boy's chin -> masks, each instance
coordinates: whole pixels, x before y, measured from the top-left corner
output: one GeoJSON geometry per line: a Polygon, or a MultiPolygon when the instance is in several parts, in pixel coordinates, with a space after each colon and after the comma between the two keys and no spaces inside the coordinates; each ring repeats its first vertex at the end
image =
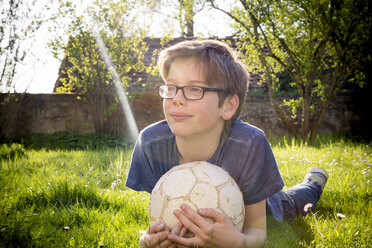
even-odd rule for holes
{"type": "Polygon", "coordinates": [[[174,125],[170,125],[170,128],[173,134],[177,137],[183,138],[192,137],[196,135],[195,130],[192,130],[191,125],[179,124],[179,123],[174,125]]]}
{"type": "Polygon", "coordinates": [[[171,128],[172,131],[174,135],[181,138],[185,138],[192,135],[191,134],[191,133],[184,129],[174,128],[173,129],[171,128]]]}

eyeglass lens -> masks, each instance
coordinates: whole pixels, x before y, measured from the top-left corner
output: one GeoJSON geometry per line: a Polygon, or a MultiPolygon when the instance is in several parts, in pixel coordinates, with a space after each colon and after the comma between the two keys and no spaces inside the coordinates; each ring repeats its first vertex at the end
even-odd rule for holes
{"type": "Polygon", "coordinates": [[[200,87],[192,86],[179,87],[167,85],[164,85],[159,87],[159,93],[161,97],[169,99],[174,98],[179,90],[182,90],[183,95],[186,99],[193,100],[201,99],[202,98],[204,94],[204,90],[200,87]]]}

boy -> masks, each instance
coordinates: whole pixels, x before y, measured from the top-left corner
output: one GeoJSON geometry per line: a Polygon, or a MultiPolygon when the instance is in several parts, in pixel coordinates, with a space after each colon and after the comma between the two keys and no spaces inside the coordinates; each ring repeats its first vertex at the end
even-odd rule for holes
{"type": "Polygon", "coordinates": [[[134,190],[151,192],[158,179],[173,166],[194,161],[207,161],[226,169],[237,183],[242,191],[245,205],[245,219],[242,232],[238,231],[224,215],[212,209],[201,209],[196,212],[183,203],[174,213],[179,220],[178,225],[170,231],[164,224],[158,223],[152,225],[140,236],[140,245],[156,247],[197,246],[211,245],[213,247],[257,247],[263,245],[266,237],[266,211],[278,220],[294,218],[296,214],[301,214],[306,203],[311,203],[316,206],[329,175],[322,169],[316,167],[309,171],[303,183],[293,187],[285,193],[281,191],[284,185],[269,143],[261,130],[237,119],[244,103],[248,87],[249,75],[245,67],[231,48],[219,41],[207,40],[209,41],[187,41],[179,43],[162,51],[159,56],[158,65],[165,84],[158,87],[159,93],[163,99],[163,109],[166,120],[151,125],[142,131],[135,146],[126,185],[134,190]],[[191,238],[184,238],[187,229],[196,235],[191,238]],[[201,216],[212,218],[214,223],[206,222],[201,216]]]}

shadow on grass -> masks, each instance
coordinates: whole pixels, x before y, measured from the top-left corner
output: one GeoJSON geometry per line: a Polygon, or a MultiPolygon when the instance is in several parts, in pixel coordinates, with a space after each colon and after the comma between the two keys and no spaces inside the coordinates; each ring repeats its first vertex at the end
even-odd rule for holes
{"type": "Polygon", "coordinates": [[[0,220],[0,247],[48,247],[44,245],[53,243],[64,246],[58,242],[66,243],[64,233],[67,233],[69,229],[84,230],[92,225],[97,225],[97,221],[102,223],[115,220],[120,219],[120,225],[148,225],[147,207],[140,200],[134,199],[124,192],[122,193],[107,194],[83,185],[69,183],[68,181],[63,181],[45,188],[35,189],[28,188],[20,192],[17,197],[0,206],[0,215],[3,216],[0,220]],[[38,246],[40,242],[43,246],[38,246]]]}
{"type": "Polygon", "coordinates": [[[9,248],[16,247],[32,247],[32,226],[36,223],[30,214],[22,214],[14,209],[9,209],[5,214],[2,210],[0,213],[1,214],[0,225],[0,248],[5,247],[9,248]]]}
{"type": "MultiPolygon", "coordinates": [[[[370,206],[371,196],[368,192],[358,192],[354,191],[349,193],[341,192],[328,192],[322,196],[322,199],[313,211],[313,213],[318,221],[323,220],[328,222],[329,227],[320,226],[325,237],[328,237],[334,231],[337,226],[337,222],[341,220],[335,214],[340,213],[346,215],[346,218],[353,216],[365,216],[358,220],[358,226],[368,225],[368,220],[371,216],[365,215],[366,209],[370,206]]],[[[308,224],[315,222],[312,218],[305,221],[305,217],[299,216],[291,223],[287,222],[279,223],[274,220],[269,218],[267,222],[268,226],[268,235],[265,247],[312,247],[323,246],[327,240],[323,240],[319,238],[319,233],[313,233],[319,231],[316,223],[315,229],[308,224]]],[[[334,239],[328,247],[339,247],[338,245],[342,244],[346,241],[341,239],[334,239]]],[[[356,243],[361,242],[363,247],[365,240],[360,240],[356,239],[352,242],[356,243]]],[[[352,232],[364,233],[364,230],[360,230],[353,228],[352,232]]],[[[347,242],[351,242],[349,239],[347,242]]]]}
{"type": "Polygon", "coordinates": [[[56,184],[50,184],[48,188],[35,189],[29,188],[24,191],[20,195],[16,204],[18,210],[25,209],[29,208],[33,206],[37,209],[41,209],[46,207],[61,208],[67,208],[77,204],[81,205],[88,208],[96,207],[100,207],[107,208],[108,202],[104,197],[97,193],[97,191],[89,187],[85,187],[82,185],[77,184],[73,185],[67,181],[54,183],[56,184]]]}
{"type": "MultiPolygon", "coordinates": [[[[45,189],[31,189],[29,188],[20,194],[15,204],[16,209],[20,211],[27,209],[33,208],[37,211],[41,211],[46,208],[61,209],[77,208],[93,209],[97,209],[101,211],[105,211],[109,210],[113,212],[119,211],[124,209],[137,210],[136,206],[132,209],[132,205],[136,205],[137,203],[133,197],[126,196],[124,192],[118,198],[112,197],[110,198],[102,192],[94,188],[79,184],[72,184],[67,181],[62,181],[54,184],[45,189]]],[[[127,213],[134,218],[130,218],[137,222],[142,218],[143,212],[134,211],[134,213],[127,213]]]]}
{"type": "Polygon", "coordinates": [[[0,143],[10,144],[14,143],[18,143],[23,145],[27,149],[42,150],[40,149],[51,150],[84,150],[88,149],[95,150],[100,150],[110,148],[124,148],[122,149],[133,147],[134,141],[127,137],[112,136],[104,134],[91,133],[87,134],[82,134],[62,132],[51,134],[30,134],[29,136],[18,139],[8,139],[0,138],[0,143]]]}
{"type": "Polygon", "coordinates": [[[267,222],[267,237],[264,248],[272,247],[279,248],[303,247],[307,247],[300,244],[308,244],[313,240],[313,236],[310,230],[310,226],[306,223],[302,217],[298,217],[292,222],[282,221],[284,222],[279,222],[272,218],[273,217],[268,217],[267,222]]]}
{"type": "Polygon", "coordinates": [[[339,213],[349,216],[355,215],[360,217],[362,213],[365,214],[371,203],[372,195],[366,190],[364,191],[358,191],[338,192],[340,191],[327,192],[322,195],[321,203],[317,206],[315,211],[317,212],[325,218],[329,218],[333,219],[336,218],[336,214],[339,213]]]}
{"type": "Polygon", "coordinates": [[[350,133],[344,132],[338,132],[340,133],[332,134],[322,133],[317,135],[314,139],[308,140],[303,139],[303,138],[286,135],[284,136],[269,136],[270,144],[274,147],[280,147],[285,148],[294,146],[301,147],[305,146],[310,147],[317,148],[321,148],[327,145],[344,144],[364,144],[368,145],[372,141],[369,139],[359,139],[358,137],[350,135],[350,133]]]}

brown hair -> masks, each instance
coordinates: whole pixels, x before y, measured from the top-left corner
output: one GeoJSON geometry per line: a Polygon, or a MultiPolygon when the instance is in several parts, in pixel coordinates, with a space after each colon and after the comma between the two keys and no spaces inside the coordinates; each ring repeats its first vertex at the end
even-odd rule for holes
{"type": "Polygon", "coordinates": [[[238,57],[234,50],[224,43],[216,40],[205,40],[203,41],[193,40],[191,41],[184,41],[169,47],[160,52],[158,60],[158,63],[160,74],[163,80],[166,81],[172,62],[176,59],[181,58],[194,58],[197,64],[203,66],[204,77],[207,85],[211,85],[219,87],[226,90],[227,94],[219,94],[219,105],[220,107],[227,96],[237,94],[239,98],[239,106],[231,121],[236,120],[239,116],[247,94],[249,81],[249,74],[244,64],[238,57]]]}

